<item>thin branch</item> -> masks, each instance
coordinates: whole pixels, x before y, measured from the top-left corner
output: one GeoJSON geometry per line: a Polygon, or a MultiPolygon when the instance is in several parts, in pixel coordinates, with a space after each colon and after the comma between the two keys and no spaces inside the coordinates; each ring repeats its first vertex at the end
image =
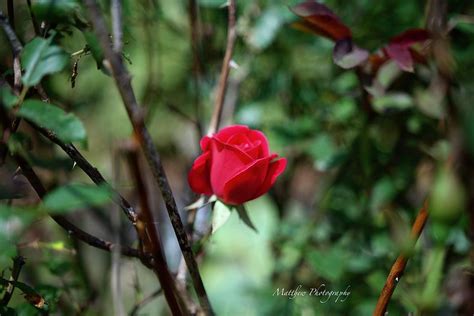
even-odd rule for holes
{"type": "MultiPolygon", "coordinates": [[[[102,175],[79,151],[73,144],[66,144],[63,142],[51,131],[42,127],[38,126],[30,121],[27,121],[30,125],[44,136],[57,145],[63,149],[72,160],[76,163],[78,167],[84,171],[95,184],[104,184],[111,187],[102,175]]],[[[137,215],[135,210],[127,200],[121,196],[118,192],[114,190],[115,196],[114,200],[121,208],[130,221],[134,224],[137,219],[137,215]]]]}
{"type": "MultiPolygon", "coordinates": [[[[51,215],[52,219],[64,229],[71,236],[76,238],[93,247],[111,252],[116,245],[111,242],[103,240],[88,233],[77,227],[66,219],[64,216],[58,215],[51,215]]],[[[47,192],[41,181],[35,172],[26,160],[20,156],[16,155],[14,157],[21,169],[24,175],[30,183],[40,198],[43,199],[47,192]]],[[[125,247],[121,247],[121,253],[125,256],[143,259],[142,254],[136,249],[125,247]]]]}
{"type": "MultiPolygon", "coordinates": [[[[112,251],[111,260],[111,278],[110,283],[112,295],[112,299],[115,315],[124,316],[125,314],[123,294],[121,278],[121,260],[120,249],[122,245],[120,235],[120,214],[117,209],[110,214],[114,239],[114,242],[119,246],[112,251]]],[[[116,185],[120,182],[120,157],[115,150],[113,154],[113,160],[112,167],[114,171],[113,174],[113,184],[116,185]]],[[[114,209],[118,208],[118,205],[114,204],[114,209]]]]}
{"type": "Polygon", "coordinates": [[[155,291],[140,301],[136,303],[132,309],[129,314],[130,316],[134,316],[138,315],[139,310],[149,303],[154,299],[159,296],[163,292],[161,288],[155,291]]]}
{"type": "MultiPolygon", "coordinates": [[[[21,86],[21,69],[19,51],[14,50],[13,55],[13,60],[14,80],[14,84],[15,90],[19,90],[21,86]]],[[[15,28],[15,12],[14,7],[13,0],[8,0],[7,2],[8,18],[10,24],[13,32],[14,34],[15,28]]]]}
{"type": "Polygon", "coordinates": [[[12,48],[12,49],[14,56],[18,55],[21,51],[23,46],[22,45],[15,33],[8,19],[2,11],[0,11],[0,24],[3,29],[12,48]]]}
{"type": "Polygon", "coordinates": [[[13,0],[7,0],[7,6],[8,18],[10,22],[12,29],[15,30],[15,20],[14,15],[15,17],[14,10],[13,0]]]}
{"type": "Polygon", "coordinates": [[[40,35],[40,30],[37,22],[32,10],[31,5],[31,0],[27,0],[27,3],[29,10],[30,15],[34,29],[36,35],[40,35]]]}
{"type": "Polygon", "coordinates": [[[141,209],[139,216],[137,226],[145,228],[137,230],[141,233],[140,239],[143,241],[145,249],[153,254],[153,269],[161,285],[167,302],[173,315],[186,315],[185,306],[180,307],[177,300],[177,293],[175,283],[167,265],[159,234],[157,230],[152,212],[148,200],[148,192],[140,168],[138,154],[138,149],[135,144],[131,144],[126,152],[131,172],[137,186],[137,190],[140,197],[141,209]]]}
{"type": "Polygon", "coordinates": [[[113,36],[113,48],[115,52],[116,53],[120,54],[121,53],[123,44],[122,39],[123,35],[122,28],[122,9],[121,0],[112,0],[111,5],[112,26],[113,36]]]}
{"type": "Polygon", "coordinates": [[[208,130],[208,134],[213,134],[218,130],[222,114],[225,97],[227,86],[227,80],[229,75],[230,69],[230,64],[232,56],[236,38],[236,11],[235,0],[229,0],[228,9],[228,29],[226,49],[221,71],[217,93],[215,100],[213,113],[211,119],[210,125],[208,130]]]}
{"type": "Polygon", "coordinates": [[[195,122],[195,124],[198,134],[199,140],[203,135],[201,120],[201,111],[200,109],[201,105],[200,88],[201,66],[201,61],[199,56],[200,30],[200,26],[198,18],[198,13],[199,7],[196,0],[189,0],[188,4],[189,20],[191,34],[191,44],[193,60],[193,66],[192,64],[193,72],[194,94],[195,122]]]}
{"type": "Polygon", "coordinates": [[[20,256],[17,256],[13,258],[13,264],[12,273],[10,278],[11,279],[9,280],[14,282],[9,282],[9,284],[0,303],[0,306],[7,306],[13,294],[15,287],[15,282],[18,280],[21,269],[25,262],[24,258],[20,256]]]}
{"type": "MultiPolygon", "coordinates": [[[[392,267],[380,295],[376,306],[374,311],[373,316],[381,316],[385,315],[386,310],[390,300],[395,288],[404,272],[406,265],[409,259],[402,254],[398,256],[398,257],[392,267]]],[[[429,202],[425,201],[416,218],[412,226],[411,235],[412,240],[414,245],[418,239],[424,227],[428,217],[428,203],[429,202]]]]}
{"type": "Polygon", "coordinates": [[[212,308],[210,303],[200,275],[197,263],[195,259],[183,224],[181,220],[173,194],[161,162],[161,158],[145,125],[143,115],[140,107],[137,102],[131,83],[131,78],[124,66],[120,55],[115,53],[109,43],[107,28],[103,17],[95,0],[83,0],[86,6],[96,34],[107,59],[110,64],[113,76],[134,130],[135,136],[140,144],[156,182],[160,190],[181,250],[185,259],[192,278],[194,287],[200,303],[203,309],[206,314],[213,314],[212,308]]]}

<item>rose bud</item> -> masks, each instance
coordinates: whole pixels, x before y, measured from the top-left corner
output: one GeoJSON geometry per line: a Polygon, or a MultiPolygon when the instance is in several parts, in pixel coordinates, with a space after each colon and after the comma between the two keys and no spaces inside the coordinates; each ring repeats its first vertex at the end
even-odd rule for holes
{"type": "Polygon", "coordinates": [[[266,193],[272,186],[280,174],[284,171],[287,162],[285,158],[278,159],[278,154],[270,154],[267,138],[261,131],[254,130],[242,125],[235,125],[224,128],[212,136],[204,136],[201,140],[200,145],[203,152],[195,161],[188,176],[188,181],[192,190],[197,193],[208,195],[215,195],[223,202],[230,205],[238,205],[256,198],[266,193]]]}

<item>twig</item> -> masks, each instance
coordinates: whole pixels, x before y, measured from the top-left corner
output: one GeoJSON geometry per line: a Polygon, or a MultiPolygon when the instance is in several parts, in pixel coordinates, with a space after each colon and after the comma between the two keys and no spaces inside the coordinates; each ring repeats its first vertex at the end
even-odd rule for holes
{"type": "MultiPolygon", "coordinates": [[[[63,149],[72,160],[76,163],[78,167],[84,171],[95,184],[104,184],[111,188],[111,187],[99,171],[94,166],[90,164],[88,160],[77,150],[73,144],[66,144],[63,142],[51,131],[42,127],[38,126],[30,121],[27,121],[32,127],[38,131],[44,136],[57,145],[63,149]]],[[[117,192],[114,189],[115,196],[114,201],[119,204],[122,210],[132,223],[136,223],[137,215],[135,210],[130,203],[117,192]]]]}
{"type": "Polygon", "coordinates": [[[22,45],[15,33],[11,25],[8,20],[8,19],[2,11],[0,11],[0,24],[3,29],[12,48],[12,49],[14,56],[18,55],[21,51],[23,46],[22,45]]]}
{"type": "Polygon", "coordinates": [[[12,29],[15,30],[14,8],[13,1],[14,0],[7,0],[7,6],[8,18],[10,22],[12,29]]]}
{"type": "MultiPolygon", "coordinates": [[[[374,311],[373,316],[382,316],[386,314],[387,307],[395,288],[404,272],[406,265],[409,259],[402,254],[398,256],[398,257],[392,267],[380,295],[376,306],[374,311]]],[[[414,245],[419,237],[424,227],[427,220],[428,214],[428,203],[429,202],[425,201],[416,218],[412,226],[411,235],[412,240],[414,245]]]]}
{"type": "MultiPolygon", "coordinates": [[[[228,29],[226,49],[222,66],[217,93],[215,100],[213,113],[211,119],[208,131],[208,135],[215,133],[219,127],[222,115],[230,69],[230,65],[236,38],[236,28],[235,24],[236,20],[235,14],[236,16],[235,0],[230,0],[228,6],[228,29]]],[[[188,222],[189,238],[193,241],[194,220],[195,222],[197,210],[195,209],[188,210],[188,222]]],[[[185,269],[184,271],[185,266],[181,262],[179,266],[178,274],[181,285],[183,287],[186,278],[185,269]]],[[[197,14],[193,11],[193,5],[196,5],[195,0],[190,0],[190,14],[191,24],[196,18],[192,16],[197,14]]],[[[193,53],[196,59],[197,50],[195,40],[196,35],[192,32],[193,48],[193,53]]],[[[195,80],[197,82],[199,67],[195,71],[195,80]]],[[[197,63],[200,61],[195,59],[193,63],[197,63]]],[[[192,29],[196,28],[192,24],[192,29]]]]}
{"type": "Polygon", "coordinates": [[[158,289],[140,301],[136,303],[130,312],[129,315],[132,316],[138,315],[139,310],[149,303],[154,299],[160,295],[161,295],[162,291],[161,287],[160,289],[158,289]]]}
{"type": "Polygon", "coordinates": [[[112,26],[113,36],[113,48],[115,52],[115,53],[120,54],[122,50],[122,46],[123,44],[122,39],[123,35],[122,30],[122,9],[121,0],[112,0],[111,5],[112,26]]]}
{"type": "MultiPolygon", "coordinates": [[[[69,235],[76,238],[93,247],[110,252],[116,245],[109,241],[105,241],[86,232],[77,227],[66,219],[64,216],[58,215],[51,215],[52,219],[64,229],[66,230],[69,235]]],[[[16,155],[14,157],[21,169],[24,175],[30,183],[40,198],[43,199],[47,192],[41,181],[35,172],[26,160],[20,156],[16,155]]],[[[143,259],[143,255],[136,249],[128,247],[121,247],[121,253],[125,256],[143,259]]]]}
{"type": "Polygon", "coordinates": [[[25,262],[24,258],[20,256],[17,256],[13,258],[13,266],[10,281],[15,281],[13,282],[9,282],[9,284],[0,303],[0,306],[7,306],[13,294],[15,287],[15,283],[18,279],[21,269],[25,262]]]}
{"type": "MultiPolygon", "coordinates": [[[[117,249],[113,249],[111,257],[111,278],[110,283],[112,295],[112,300],[114,308],[114,314],[118,316],[125,316],[125,311],[123,303],[123,295],[121,277],[121,261],[120,250],[121,246],[120,229],[120,215],[118,210],[110,213],[114,240],[114,242],[118,245],[117,249]]],[[[113,174],[113,184],[116,185],[120,182],[120,157],[118,154],[117,150],[114,150],[112,167],[114,171],[113,174]]],[[[114,208],[118,208],[118,206],[114,204],[114,208]]]]}
{"type": "Polygon", "coordinates": [[[202,126],[201,121],[201,113],[200,109],[201,105],[200,90],[201,62],[199,56],[200,31],[200,27],[198,19],[198,13],[199,7],[196,0],[189,0],[188,7],[189,5],[189,19],[191,35],[191,44],[193,60],[193,71],[194,93],[195,122],[195,125],[197,130],[199,141],[203,134],[202,126]]]}
{"type": "Polygon", "coordinates": [[[29,9],[30,15],[34,29],[36,35],[40,35],[40,32],[38,24],[32,10],[31,5],[31,0],[27,0],[27,4],[29,9]]]}
{"type": "Polygon", "coordinates": [[[133,143],[127,148],[126,153],[131,171],[133,177],[137,186],[137,190],[140,197],[141,209],[139,216],[137,226],[145,229],[138,229],[138,232],[141,233],[140,239],[143,241],[145,249],[149,251],[153,254],[153,270],[158,278],[171,311],[175,315],[185,315],[185,311],[180,310],[185,306],[180,307],[177,300],[177,293],[172,275],[169,271],[166,261],[159,234],[156,228],[154,218],[148,200],[148,192],[140,169],[137,146],[133,143]]]}
{"type": "Polygon", "coordinates": [[[198,266],[193,254],[192,249],[178,211],[177,205],[161,162],[161,158],[145,125],[141,109],[137,102],[131,83],[131,78],[124,66],[120,55],[115,53],[109,43],[107,28],[104,20],[96,1],[92,0],[84,0],[97,36],[107,59],[109,61],[114,79],[123,101],[133,128],[136,137],[141,146],[155,180],[160,190],[181,250],[185,259],[200,303],[203,309],[206,314],[213,314],[212,308],[210,303],[199,272],[198,266]]]}
{"type": "Polygon", "coordinates": [[[210,125],[208,130],[208,134],[213,134],[218,130],[220,121],[222,114],[226,91],[227,85],[227,80],[230,70],[230,64],[233,52],[233,50],[236,38],[236,28],[235,24],[236,20],[236,13],[235,0],[229,0],[228,9],[228,27],[227,42],[226,49],[221,71],[217,93],[215,100],[213,113],[211,119],[210,125]]]}

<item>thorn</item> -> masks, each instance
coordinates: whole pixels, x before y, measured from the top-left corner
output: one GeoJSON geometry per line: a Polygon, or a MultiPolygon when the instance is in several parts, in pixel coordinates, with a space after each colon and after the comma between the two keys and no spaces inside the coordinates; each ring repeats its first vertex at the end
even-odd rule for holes
{"type": "Polygon", "coordinates": [[[73,165],[71,169],[72,171],[76,165],[77,165],[76,160],[75,162],[74,160],[73,165]]]}
{"type": "Polygon", "coordinates": [[[12,177],[12,179],[15,179],[17,176],[22,174],[22,171],[20,167],[17,167],[17,168],[14,173],[12,177]]]}
{"type": "Polygon", "coordinates": [[[230,5],[230,1],[226,1],[226,2],[219,6],[219,8],[224,8],[229,6],[230,5]]]}

